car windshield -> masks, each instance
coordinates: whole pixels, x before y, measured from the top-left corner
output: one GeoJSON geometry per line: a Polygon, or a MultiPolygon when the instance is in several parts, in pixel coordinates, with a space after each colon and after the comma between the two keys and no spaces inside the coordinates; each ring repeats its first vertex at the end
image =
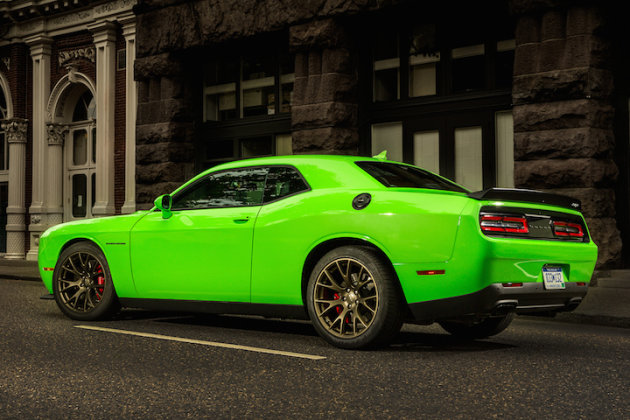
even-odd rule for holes
{"type": "Polygon", "coordinates": [[[433,189],[458,192],[468,192],[467,190],[454,183],[423,170],[412,166],[405,165],[386,162],[362,161],[363,162],[354,162],[361,168],[381,183],[387,187],[393,188],[397,187],[433,189]]]}

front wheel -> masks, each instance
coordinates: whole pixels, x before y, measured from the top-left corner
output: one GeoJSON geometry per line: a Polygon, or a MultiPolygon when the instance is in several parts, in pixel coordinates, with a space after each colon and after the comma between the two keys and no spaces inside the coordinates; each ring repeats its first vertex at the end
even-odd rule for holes
{"type": "Polygon", "coordinates": [[[316,330],[326,341],[338,347],[354,349],[387,344],[400,330],[402,323],[402,305],[403,299],[399,290],[396,276],[391,266],[371,248],[355,246],[345,246],[330,251],[320,259],[312,271],[307,288],[307,310],[316,330]]]}
{"type": "Polygon", "coordinates": [[[61,253],[53,273],[53,294],[57,304],[63,313],[74,320],[88,321],[104,319],[112,315],[119,307],[118,301],[107,262],[103,253],[97,246],[89,242],[80,242],[71,245],[61,253]]]}
{"type": "Polygon", "coordinates": [[[514,317],[514,311],[503,316],[489,317],[479,320],[458,320],[440,321],[438,322],[442,328],[456,337],[467,339],[477,339],[486,338],[497,334],[508,328],[514,317]]]}

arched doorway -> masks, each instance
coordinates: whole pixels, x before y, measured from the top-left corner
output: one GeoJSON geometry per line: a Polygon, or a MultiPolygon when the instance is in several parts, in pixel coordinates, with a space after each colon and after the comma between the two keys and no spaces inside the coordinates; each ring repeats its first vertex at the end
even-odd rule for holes
{"type": "Polygon", "coordinates": [[[53,224],[68,221],[93,217],[92,209],[95,202],[95,188],[98,169],[96,162],[96,114],[95,87],[91,79],[83,74],[70,69],[69,73],[60,79],[52,91],[48,105],[49,133],[49,173],[51,177],[48,199],[49,222],[53,224]]]}
{"type": "Polygon", "coordinates": [[[92,211],[95,201],[96,171],[96,107],[93,93],[85,87],[77,98],[72,111],[71,121],[68,125],[69,129],[64,147],[64,162],[65,172],[64,177],[66,181],[64,191],[64,221],[92,218],[92,211]]]}

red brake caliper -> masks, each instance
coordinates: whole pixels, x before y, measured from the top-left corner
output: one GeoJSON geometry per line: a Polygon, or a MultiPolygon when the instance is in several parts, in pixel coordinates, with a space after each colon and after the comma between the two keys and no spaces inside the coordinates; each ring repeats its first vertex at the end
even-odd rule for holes
{"type": "MultiPolygon", "coordinates": [[[[343,309],[339,306],[336,306],[335,309],[338,315],[341,314],[342,310],[343,309]]],[[[340,297],[338,293],[334,293],[334,299],[339,301],[340,297]]],[[[344,322],[347,324],[351,323],[350,322],[350,320],[348,316],[345,317],[344,322]]]]}
{"type": "MultiPolygon", "coordinates": [[[[105,281],[104,278],[102,268],[100,265],[97,268],[98,277],[97,278],[97,284],[100,286],[104,286],[105,281]]],[[[98,289],[100,296],[97,295],[97,300],[100,300],[103,292],[104,291],[104,287],[99,287],[98,289]]]]}

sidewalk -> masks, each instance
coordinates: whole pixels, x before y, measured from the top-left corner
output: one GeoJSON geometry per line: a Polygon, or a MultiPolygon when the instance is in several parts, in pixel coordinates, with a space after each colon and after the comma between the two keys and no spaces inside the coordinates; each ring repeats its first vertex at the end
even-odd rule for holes
{"type": "MultiPolygon", "coordinates": [[[[557,314],[554,319],[561,321],[613,326],[625,328],[630,328],[630,270],[601,270],[595,274],[587,295],[577,309],[571,312],[557,314]]],[[[40,278],[36,262],[20,260],[7,260],[0,257],[0,279],[12,279],[40,281],[40,278]]]]}

